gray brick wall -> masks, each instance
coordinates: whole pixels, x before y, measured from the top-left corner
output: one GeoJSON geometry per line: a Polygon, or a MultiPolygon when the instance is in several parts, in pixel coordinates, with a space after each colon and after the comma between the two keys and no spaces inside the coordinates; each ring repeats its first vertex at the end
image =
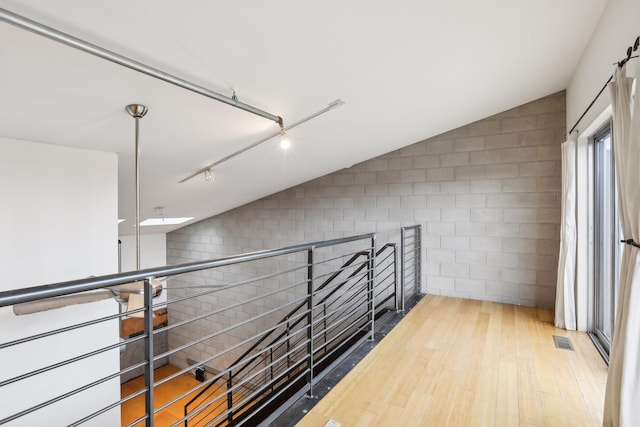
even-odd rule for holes
{"type": "Polygon", "coordinates": [[[560,92],[435,137],[414,144],[253,202],[217,216],[169,233],[167,237],[167,255],[169,264],[376,231],[379,244],[399,240],[399,228],[404,225],[423,224],[423,285],[428,293],[537,306],[552,307],[554,302],[559,234],[561,169],[560,162],[560,146],[565,134],[565,92],[560,92]]]}

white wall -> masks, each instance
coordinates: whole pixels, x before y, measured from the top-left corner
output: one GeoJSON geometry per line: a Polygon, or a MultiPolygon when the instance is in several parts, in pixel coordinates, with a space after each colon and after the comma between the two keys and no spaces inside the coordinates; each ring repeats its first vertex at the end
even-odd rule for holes
{"type": "MultiPolygon", "coordinates": [[[[567,88],[567,129],[569,131],[614,71],[617,62],[625,56],[627,47],[633,43],[640,34],[640,0],[609,0],[593,35],[567,88]]],[[[592,266],[590,251],[592,247],[592,232],[589,228],[589,209],[593,202],[589,198],[589,186],[592,178],[589,174],[589,138],[611,117],[609,92],[606,88],[597,101],[581,121],[577,127],[579,133],[577,173],[579,190],[577,194],[578,200],[578,244],[577,291],[576,295],[577,305],[578,330],[589,330],[592,303],[590,293],[592,266]]],[[[640,62],[636,59],[628,63],[628,75],[633,75],[634,71],[640,67],[640,62]]]]}
{"type": "MultiPolygon", "coordinates": [[[[117,156],[112,154],[0,138],[0,193],[2,200],[0,207],[0,291],[117,272],[117,156]]],[[[114,343],[118,342],[118,321],[110,321],[84,329],[0,350],[0,381],[114,343]]],[[[22,382],[0,388],[0,418],[119,370],[119,356],[117,348],[96,357],[39,375],[22,382]]],[[[117,313],[118,306],[112,299],[95,303],[78,305],[20,317],[14,315],[11,307],[0,308],[0,343],[6,341],[94,318],[117,313]]],[[[119,382],[117,377],[67,401],[54,404],[10,424],[36,426],[65,425],[119,399],[119,382]]],[[[94,419],[85,425],[120,425],[119,410],[115,409],[94,419]]]]}
{"type": "MultiPolygon", "coordinates": [[[[140,268],[143,269],[165,266],[167,264],[166,249],[166,234],[141,234],[140,239],[140,268]]],[[[124,272],[136,270],[135,260],[136,254],[135,239],[134,235],[119,236],[121,242],[121,271],[124,272]]],[[[154,306],[166,302],[167,293],[163,291],[160,296],[154,299],[154,306]]]]}
{"type": "MultiPolygon", "coordinates": [[[[140,265],[141,269],[166,266],[166,234],[142,234],[140,237],[140,265]]],[[[121,267],[123,272],[135,270],[135,236],[131,235],[119,236],[119,240],[122,242],[121,247],[121,267]]]]}
{"type": "MultiPolygon", "coordinates": [[[[567,89],[567,131],[571,128],[614,71],[614,64],[625,56],[627,47],[631,45],[640,34],[640,0],[609,0],[592,38],[579,63],[567,89]]],[[[610,100],[606,90],[578,126],[579,132],[585,129],[608,107],[610,100]]],[[[640,67],[638,59],[630,61],[628,66],[630,74],[635,67],[640,67]]],[[[568,31],[570,31],[570,23],[568,23],[568,31]]]]}

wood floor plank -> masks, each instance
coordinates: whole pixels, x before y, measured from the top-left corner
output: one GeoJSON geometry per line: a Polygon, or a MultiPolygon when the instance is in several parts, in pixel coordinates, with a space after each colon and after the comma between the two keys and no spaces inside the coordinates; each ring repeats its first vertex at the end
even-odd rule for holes
{"type": "Polygon", "coordinates": [[[457,426],[461,425],[516,426],[597,425],[601,420],[606,366],[585,334],[559,330],[553,327],[553,314],[551,310],[427,295],[347,376],[322,399],[298,425],[302,427],[317,427],[334,418],[345,426],[366,425],[457,426]],[[571,336],[576,352],[556,349],[552,340],[553,334],[571,336]]]}
{"type": "MultiPolygon", "coordinates": [[[[595,426],[601,423],[606,376],[606,366],[585,334],[554,329],[550,321],[552,314],[551,310],[525,308],[493,303],[453,299],[444,297],[426,297],[417,307],[300,422],[301,426],[322,426],[332,417],[346,426],[386,426],[390,425],[443,426],[489,425],[504,426],[595,426]],[[552,342],[552,335],[569,336],[574,344],[575,352],[556,349],[552,342]]],[[[168,401],[198,383],[191,376],[181,375],[156,389],[156,401],[168,401]]],[[[160,425],[169,425],[182,417],[182,400],[158,414],[155,420],[160,425]]],[[[133,420],[145,410],[141,399],[134,399],[123,408],[123,420],[133,420]]],[[[123,397],[144,386],[141,378],[123,384],[121,388],[123,397]]],[[[156,370],[156,381],[177,372],[176,368],[167,366],[156,370]]]]}

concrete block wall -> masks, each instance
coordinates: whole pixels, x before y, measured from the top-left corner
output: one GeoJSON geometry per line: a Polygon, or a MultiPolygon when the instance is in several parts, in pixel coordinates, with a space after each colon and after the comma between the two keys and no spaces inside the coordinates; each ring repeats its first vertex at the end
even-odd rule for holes
{"type": "Polygon", "coordinates": [[[554,303],[559,236],[561,181],[560,146],[565,134],[565,92],[560,92],[308,182],[167,234],[167,255],[169,264],[371,232],[378,232],[378,246],[390,241],[398,242],[400,226],[423,224],[423,290],[430,293],[551,308],[554,303]]]}

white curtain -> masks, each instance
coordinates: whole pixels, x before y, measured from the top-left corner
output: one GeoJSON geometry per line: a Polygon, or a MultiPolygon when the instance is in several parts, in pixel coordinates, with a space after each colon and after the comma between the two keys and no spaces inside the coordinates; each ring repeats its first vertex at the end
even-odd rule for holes
{"type": "Polygon", "coordinates": [[[558,266],[555,308],[555,327],[571,330],[576,330],[575,280],[576,274],[576,242],[577,238],[576,225],[576,168],[575,163],[576,139],[570,135],[561,147],[562,161],[562,191],[560,248],[558,266]]]}
{"type": "MultiPolygon", "coordinates": [[[[606,389],[603,426],[640,426],[640,265],[639,248],[625,243],[621,261],[620,284],[615,326],[610,355],[610,361],[606,389]]],[[[613,82],[609,85],[613,110],[613,136],[615,159],[618,183],[620,220],[624,238],[640,243],[640,106],[636,95],[635,106],[631,94],[633,79],[627,78],[625,68],[616,68],[613,82]]]]}

